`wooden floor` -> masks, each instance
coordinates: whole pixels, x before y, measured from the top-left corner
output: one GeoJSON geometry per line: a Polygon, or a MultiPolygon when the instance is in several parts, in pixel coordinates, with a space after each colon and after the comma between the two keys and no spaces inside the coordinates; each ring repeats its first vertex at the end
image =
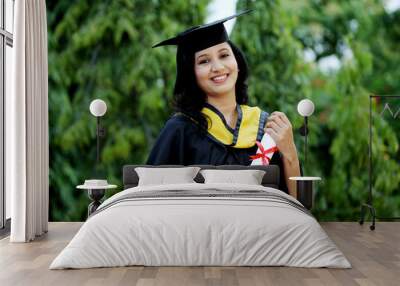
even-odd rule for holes
{"type": "Polygon", "coordinates": [[[175,286],[182,285],[225,285],[229,286],[240,285],[356,285],[400,285],[400,222],[383,222],[377,223],[376,231],[370,231],[368,225],[361,226],[354,222],[344,223],[321,223],[323,227],[349,260],[354,268],[348,270],[336,269],[314,269],[279,267],[129,267],[74,270],[48,270],[49,264],[79,229],[82,223],[49,223],[49,233],[31,243],[9,243],[9,238],[0,240],[0,286],[35,285],[66,285],[70,286],[91,285],[138,285],[142,286],[159,285],[175,286]]]}

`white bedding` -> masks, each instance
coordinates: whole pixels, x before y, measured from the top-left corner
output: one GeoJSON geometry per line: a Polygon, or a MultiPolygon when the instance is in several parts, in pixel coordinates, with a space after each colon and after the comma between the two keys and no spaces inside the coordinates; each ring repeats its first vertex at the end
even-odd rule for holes
{"type": "Polygon", "coordinates": [[[156,186],[145,186],[128,189],[115,195],[107,200],[99,207],[98,212],[87,220],[72,240],[50,265],[50,269],[103,267],[135,265],[156,266],[192,266],[196,265],[233,266],[281,266],[351,268],[350,264],[313,217],[307,213],[295,199],[276,189],[260,186],[232,184],[194,184],[187,184],[156,186]],[[271,198],[246,196],[208,197],[184,196],[176,195],[172,197],[121,199],[125,197],[141,195],[145,192],[163,192],[177,190],[204,193],[211,191],[225,192],[249,190],[262,191],[271,198]]]}

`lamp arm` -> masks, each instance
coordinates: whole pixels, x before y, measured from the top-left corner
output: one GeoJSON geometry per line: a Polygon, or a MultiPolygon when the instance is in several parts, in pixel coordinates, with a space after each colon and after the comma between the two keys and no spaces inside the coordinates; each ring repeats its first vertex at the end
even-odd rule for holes
{"type": "Polygon", "coordinates": [[[96,134],[97,140],[96,159],[97,164],[100,164],[100,117],[96,117],[97,119],[97,123],[96,134]]]}
{"type": "Polygon", "coordinates": [[[305,136],[305,140],[304,151],[305,157],[304,164],[305,162],[305,167],[306,169],[307,161],[307,145],[308,129],[308,118],[306,115],[304,118],[305,131],[306,129],[305,136]]]}

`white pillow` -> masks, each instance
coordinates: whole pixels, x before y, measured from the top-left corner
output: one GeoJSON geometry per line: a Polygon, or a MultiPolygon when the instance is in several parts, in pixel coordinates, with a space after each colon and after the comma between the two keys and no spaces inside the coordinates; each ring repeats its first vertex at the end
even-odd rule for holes
{"type": "Polygon", "coordinates": [[[240,184],[261,185],[265,172],[266,171],[258,170],[219,170],[211,169],[209,170],[204,170],[200,171],[205,180],[205,184],[210,183],[233,183],[240,184]]]}
{"type": "Polygon", "coordinates": [[[194,179],[201,168],[195,167],[165,168],[154,168],[138,167],[134,169],[138,175],[139,179],[138,186],[155,185],[174,184],[195,183],[194,179]]]}

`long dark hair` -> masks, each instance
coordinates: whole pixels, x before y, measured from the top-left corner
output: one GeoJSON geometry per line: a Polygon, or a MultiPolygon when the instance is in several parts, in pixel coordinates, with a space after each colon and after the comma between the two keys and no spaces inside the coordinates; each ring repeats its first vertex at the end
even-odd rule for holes
{"type": "MultiPolygon", "coordinates": [[[[176,112],[179,112],[190,117],[199,123],[200,127],[206,130],[207,128],[207,120],[201,112],[206,102],[207,96],[198,85],[196,79],[194,71],[194,52],[189,53],[178,47],[176,58],[177,64],[177,75],[174,90],[173,106],[176,112]]],[[[236,98],[237,104],[247,104],[248,100],[247,87],[248,69],[248,65],[243,52],[230,41],[226,41],[230,46],[237,62],[239,70],[235,88],[236,98]]]]}

